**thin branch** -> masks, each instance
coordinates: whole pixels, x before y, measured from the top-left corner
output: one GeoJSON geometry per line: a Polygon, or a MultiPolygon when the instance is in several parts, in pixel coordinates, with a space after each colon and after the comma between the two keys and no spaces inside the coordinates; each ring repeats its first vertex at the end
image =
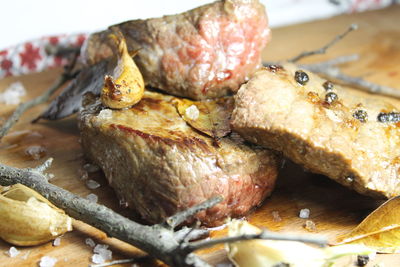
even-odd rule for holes
{"type": "MultiPolygon", "coordinates": [[[[179,250],[181,241],[175,238],[175,232],[163,224],[158,224],[151,226],[143,225],[130,220],[108,208],[80,197],[68,191],[47,182],[45,175],[35,169],[21,169],[8,166],[0,163],[0,185],[9,185],[17,183],[21,183],[33,189],[42,195],[58,207],[62,209],[69,215],[74,218],[89,224],[103,231],[109,235],[133,245],[153,256],[172,266],[208,267],[208,264],[190,252],[179,250]]],[[[215,198],[211,201],[208,201],[207,204],[201,203],[199,208],[193,207],[190,212],[181,212],[177,218],[182,219],[183,214],[187,214],[186,220],[194,214],[193,210],[201,210],[206,206],[210,207],[211,203],[215,204],[218,203],[219,198],[215,198]]],[[[50,165],[48,161],[45,165],[50,165]]]]}
{"type": "MultiPolygon", "coordinates": [[[[63,210],[72,217],[89,224],[103,231],[109,235],[133,245],[171,266],[188,267],[210,267],[210,265],[197,256],[193,251],[225,242],[232,242],[257,238],[280,240],[293,240],[321,244],[325,244],[324,240],[312,237],[294,236],[264,232],[258,235],[245,235],[237,237],[231,237],[223,239],[214,239],[192,242],[188,242],[192,239],[191,235],[198,236],[208,230],[183,228],[179,231],[174,231],[171,226],[164,223],[148,226],[137,223],[126,218],[106,207],[75,195],[68,191],[47,182],[45,174],[39,171],[50,166],[51,160],[49,160],[40,167],[28,169],[21,169],[8,166],[0,163],[0,184],[5,186],[20,183],[32,188],[50,201],[55,205],[63,210]]],[[[216,197],[209,200],[171,217],[171,225],[178,225],[182,220],[186,220],[192,216],[197,212],[213,206],[221,201],[222,197],[216,197]]]]}
{"type": "Polygon", "coordinates": [[[357,54],[353,54],[349,55],[341,56],[335,58],[324,61],[323,61],[316,63],[306,64],[298,65],[301,66],[309,66],[317,68],[323,68],[335,66],[347,63],[356,61],[360,59],[360,56],[357,54]]]}
{"type": "Polygon", "coordinates": [[[66,75],[61,75],[53,85],[43,94],[27,102],[20,104],[10,117],[8,118],[2,126],[0,130],[0,140],[4,137],[13,125],[17,122],[24,112],[32,107],[43,103],[47,101],[52,94],[56,91],[69,80],[70,80],[70,77],[66,75]]]}
{"type": "Polygon", "coordinates": [[[329,49],[331,47],[346,36],[349,33],[357,29],[358,27],[358,25],[356,24],[352,24],[346,31],[341,34],[337,35],[336,37],[324,46],[316,50],[310,51],[306,51],[288,60],[290,62],[294,63],[306,57],[313,55],[320,54],[324,54],[328,48],[329,49]]]}
{"type": "Polygon", "coordinates": [[[349,85],[358,87],[361,90],[371,93],[384,95],[397,98],[400,98],[400,89],[393,88],[391,87],[385,86],[370,82],[360,77],[355,77],[345,74],[335,67],[332,67],[318,63],[319,64],[314,64],[300,65],[300,67],[314,72],[320,74],[324,75],[330,78],[336,79],[349,85]]]}
{"type": "Polygon", "coordinates": [[[39,172],[43,172],[48,169],[51,165],[53,161],[53,158],[50,158],[48,159],[42,164],[33,169],[34,170],[39,172]]]}
{"type": "Polygon", "coordinates": [[[191,227],[190,228],[185,226],[181,229],[175,232],[175,237],[178,242],[187,242],[189,241],[207,237],[208,235],[209,237],[209,230],[200,228],[195,228],[199,226],[191,227]]]}
{"type": "Polygon", "coordinates": [[[223,200],[222,196],[217,196],[212,198],[211,198],[199,205],[194,206],[186,210],[176,214],[166,219],[166,224],[172,228],[172,229],[187,220],[187,218],[191,217],[201,211],[209,208],[215,206],[215,205],[223,200]]]}
{"type": "Polygon", "coordinates": [[[78,71],[73,72],[73,68],[75,67],[79,53],[75,53],[72,58],[70,64],[66,65],[64,71],[61,75],[56,81],[46,92],[39,96],[27,102],[20,104],[9,118],[5,122],[0,129],[0,141],[4,137],[14,124],[18,121],[25,111],[35,106],[43,103],[47,101],[52,95],[56,91],[64,85],[68,81],[74,78],[78,73],[78,71]]]}
{"type": "Polygon", "coordinates": [[[188,243],[182,244],[183,248],[189,251],[194,251],[224,243],[230,243],[247,240],[258,239],[278,240],[291,241],[296,241],[315,244],[322,246],[327,245],[327,241],[325,238],[308,236],[302,235],[294,235],[282,234],[266,231],[265,230],[258,234],[248,234],[236,236],[218,238],[218,239],[203,240],[195,242],[188,243]]]}

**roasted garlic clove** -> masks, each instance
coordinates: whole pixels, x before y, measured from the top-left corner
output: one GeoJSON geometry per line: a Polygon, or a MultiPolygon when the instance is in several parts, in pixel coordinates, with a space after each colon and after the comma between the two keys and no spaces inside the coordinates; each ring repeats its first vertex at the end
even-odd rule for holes
{"type": "Polygon", "coordinates": [[[35,191],[21,184],[5,187],[0,186],[0,238],[12,244],[20,246],[30,246],[44,243],[54,239],[68,231],[72,231],[72,219],[61,210],[56,207],[46,199],[35,191]]]}
{"type": "Polygon", "coordinates": [[[142,76],[127,48],[126,42],[122,34],[111,34],[110,37],[117,45],[117,60],[115,68],[112,75],[106,75],[104,79],[104,86],[101,93],[101,100],[104,105],[110,108],[118,109],[130,107],[139,102],[143,96],[144,92],[144,81],[142,76]]]}
{"type": "MultiPolygon", "coordinates": [[[[346,245],[322,248],[311,246],[301,242],[295,241],[263,240],[245,240],[225,245],[228,252],[228,256],[236,266],[257,267],[270,267],[287,264],[294,267],[324,267],[329,266],[338,258],[349,255],[366,255],[376,252],[364,246],[346,245]]],[[[229,224],[228,235],[233,236],[249,234],[259,234],[261,230],[245,221],[234,220],[229,224]]]]}

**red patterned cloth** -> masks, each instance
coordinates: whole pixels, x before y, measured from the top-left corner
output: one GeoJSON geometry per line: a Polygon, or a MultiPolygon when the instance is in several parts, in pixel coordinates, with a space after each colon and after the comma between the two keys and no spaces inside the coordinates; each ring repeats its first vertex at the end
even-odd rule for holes
{"type": "Polygon", "coordinates": [[[0,51],[0,79],[9,76],[15,76],[35,72],[39,72],[50,68],[62,66],[62,65],[66,64],[66,59],[61,57],[47,54],[45,48],[49,45],[58,45],[68,47],[80,47],[87,37],[87,34],[76,34],[74,35],[65,35],[44,37],[14,46],[4,50],[0,51]]]}

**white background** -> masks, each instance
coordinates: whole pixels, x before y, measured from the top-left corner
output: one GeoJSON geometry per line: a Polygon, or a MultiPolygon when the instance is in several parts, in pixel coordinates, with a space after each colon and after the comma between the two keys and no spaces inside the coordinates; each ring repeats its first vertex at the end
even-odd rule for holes
{"type": "MultiPolygon", "coordinates": [[[[113,24],[132,19],[154,17],[182,12],[195,7],[213,1],[207,0],[110,0],[66,0],[62,1],[52,0],[1,0],[0,23],[1,27],[0,50],[17,43],[47,35],[70,33],[90,32],[101,29],[113,24]]],[[[357,0],[342,0],[342,6],[334,6],[327,0],[260,0],[266,6],[272,28],[297,22],[327,17],[347,11],[351,2],[357,0]]],[[[364,0],[365,5],[373,4],[376,0],[364,0]]],[[[389,3],[391,0],[380,0],[381,4],[389,3]]]]}

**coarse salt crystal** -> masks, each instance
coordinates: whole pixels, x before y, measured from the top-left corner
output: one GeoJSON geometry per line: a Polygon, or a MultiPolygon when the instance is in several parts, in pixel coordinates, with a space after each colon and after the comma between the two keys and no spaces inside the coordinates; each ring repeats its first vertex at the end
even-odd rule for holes
{"type": "Polygon", "coordinates": [[[57,261],[57,259],[55,258],[50,257],[46,256],[45,256],[41,258],[39,265],[41,267],[53,267],[57,261]]]}
{"type": "Polygon", "coordinates": [[[95,263],[104,263],[104,262],[112,259],[112,251],[107,249],[110,246],[102,244],[98,244],[94,247],[93,252],[94,250],[94,254],[92,257],[92,261],[95,263]],[[95,262],[96,261],[98,262],[95,262]]]}
{"type": "Polygon", "coordinates": [[[34,146],[30,146],[25,149],[25,154],[34,160],[38,160],[45,156],[46,154],[46,149],[43,147],[39,145],[32,145],[34,146]]]}
{"type": "Polygon", "coordinates": [[[101,264],[105,262],[105,260],[101,255],[97,254],[93,254],[92,257],[92,262],[96,264],[101,264]]]}
{"type": "Polygon", "coordinates": [[[99,183],[95,181],[90,179],[91,180],[87,180],[86,182],[86,186],[90,189],[95,189],[100,187],[100,184],[99,183]]]}
{"type": "Polygon", "coordinates": [[[98,166],[93,164],[88,163],[83,166],[84,170],[85,170],[89,173],[91,173],[99,171],[101,169],[98,166]]]}
{"type": "Polygon", "coordinates": [[[307,209],[301,209],[299,213],[299,217],[303,219],[308,219],[310,215],[310,210],[306,208],[307,209]]]}
{"type": "Polygon", "coordinates": [[[185,114],[189,119],[194,120],[198,119],[199,115],[199,111],[197,107],[195,106],[197,105],[193,105],[189,106],[185,111],[185,114]]]}
{"type": "Polygon", "coordinates": [[[104,109],[102,110],[101,110],[97,116],[98,119],[103,119],[103,120],[107,119],[111,119],[112,117],[112,110],[108,109],[104,109]]]}
{"type": "Polygon", "coordinates": [[[273,221],[278,222],[282,221],[282,220],[278,211],[272,211],[272,214],[271,212],[273,219],[273,221]]]}
{"type": "Polygon", "coordinates": [[[8,105],[13,105],[18,104],[21,102],[20,98],[26,95],[26,91],[22,83],[20,82],[15,82],[10,85],[4,92],[0,93],[0,103],[4,103],[8,105]]]}
{"type": "Polygon", "coordinates": [[[305,224],[303,226],[305,229],[311,232],[317,231],[316,230],[316,224],[311,220],[306,220],[305,224]]]}
{"type": "Polygon", "coordinates": [[[85,244],[93,248],[96,246],[96,245],[93,239],[89,238],[86,238],[85,240],[85,244]]]}
{"type": "Polygon", "coordinates": [[[97,203],[98,199],[98,196],[95,194],[92,193],[88,195],[87,194],[86,199],[94,203],[97,203]]]}
{"type": "Polygon", "coordinates": [[[20,251],[16,249],[16,248],[12,246],[12,248],[11,246],[8,252],[7,250],[6,254],[10,255],[8,256],[12,258],[17,256],[20,252],[20,251]]]}
{"type": "Polygon", "coordinates": [[[107,250],[109,246],[104,244],[98,244],[94,247],[93,251],[96,253],[99,253],[104,250],[107,250]]]}
{"type": "Polygon", "coordinates": [[[53,240],[53,246],[59,246],[61,243],[61,239],[62,238],[58,237],[57,238],[53,240]]]}

